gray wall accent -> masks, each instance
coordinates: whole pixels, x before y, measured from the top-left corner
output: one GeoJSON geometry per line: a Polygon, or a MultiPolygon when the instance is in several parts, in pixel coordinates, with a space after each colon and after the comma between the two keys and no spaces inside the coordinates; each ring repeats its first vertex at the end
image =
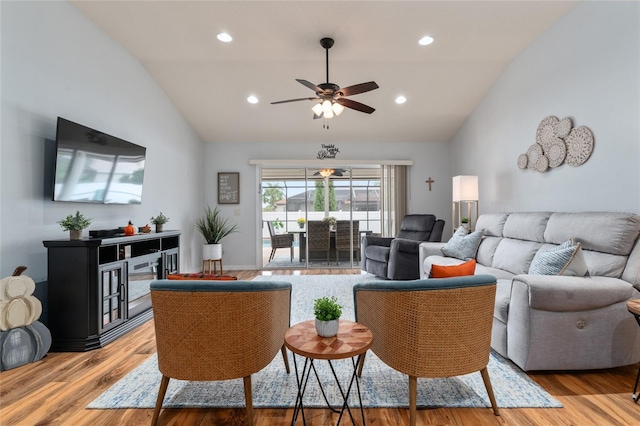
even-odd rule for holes
{"type": "Polygon", "coordinates": [[[183,230],[182,269],[198,270],[201,263],[200,253],[193,255],[191,242],[194,238],[193,221],[203,205],[203,143],[140,63],[67,2],[1,2],[1,65],[0,226],[0,277],[9,276],[17,265],[28,266],[26,273],[38,282],[47,280],[47,260],[43,240],[69,238],[56,222],[77,209],[94,220],[89,229],[117,228],[132,220],[136,226],[142,226],[161,211],[171,219],[165,228],[183,230]],[[45,194],[45,184],[51,180],[49,158],[45,158],[45,146],[55,140],[56,122],[58,115],[147,147],[147,159],[142,206],[95,205],[51,202],[51,194],[45,194]]]}
{"type": "Polygon", "coordinates": [[[575,8],[551,27],[509,65],[453,139],[451,147],[452,175],[475,174],[479,175],[481,213],[507,211],[583,211],[587,210],[640,212],[640,2],[580,2],[575,8]],[[544,173],[518,169],[516,162],[519,154],[524,153],[535,140],[536,129],[541,120],[550,115],[572,118],[576,126],[585,125],[591,129],[595,137],[595,149],[590,159],[580,167],[564,165],[544,173]]]}
{"type": "MultiPolygon", "coordinates": [[[[212,206],[217,205],[217,172],[240,172],[240,205],[220,205],[221,209],[231,222],[238,224],[240,232],[229,235],[223,241],[225,269],[255,268],[259,260],[255,241],[259,241],[260,230],[257,216],[261,207],[259,203],[257,166],[248,164],[253,159],[290,160],[304,160],[317,161],[316,156],[322,146],[322,142],[302,142],[298,143],[207,143],[205,149],[206,167],[204,172],[205,192],[205,201],[212,206]],[[237,210],[240,216],[234,216],[237,210]]],[[[449,148],[447,143],[414,143],[392,142],[386,144],[380,143],[352,143],[336,141],[332,143],[341,150],[335,159],[340,160],[412,160],[415,165],[408,167],[409,205],[409,213],[432,213],[450,224],[451,212],[451,174],[449,168],[449,148]],[[430,177],[435,181],[430,192],[425,181],[430,177]]],[[[318,131],[326,131],[321,128],[319,123],[309,118],[309,126],[319,126],[318,131]]],[[[450,227],[445,226],[445,242],[451,235],[450,227]]],[[[326,163],[330,166],[331,160],[327,158],[326,163]]],[[[205,242],[200,238],[200,243],[205,242]]]]}

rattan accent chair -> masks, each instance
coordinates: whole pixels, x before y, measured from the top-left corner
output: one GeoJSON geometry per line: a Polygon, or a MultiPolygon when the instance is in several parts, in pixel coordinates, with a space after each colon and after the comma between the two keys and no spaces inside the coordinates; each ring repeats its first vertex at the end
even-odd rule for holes
{"type": "MultiPolygon", "coordinates": [[[[463,375],[480,371],[495,415],[499,415],[487,368],[489,360],[496,287],[496,278],[489,275],[477,275],[465,277],[408,281],[379,281],[354,285],[354,296],[357,321],[371,329],[374,338],[371,350],[387,365],[409,376],[409,391],[410,425],[415,426],[416,419],[417,378],[440,378],[463,375]]],[[[359,365],[361,375],[363,364],[359,365]]]]}
{"type": "Polygon", "coordinates": [[[278,351],[282,352],[287,373],[290,371],[284,342],[285,331],[289,328],[291,284],[284,282],[212,281],[186,281],[158,280],[151,283],[151,294],[154,318],[159,371],[163,374],[151,425],[156,425],[170,379],[197,381],[210,381],[243,378],[248,425],[253,425],[251,375],[263,369],[274,359],[278,351]]]}
{"type": "Polygon", "coordinates": [[[271,248],[272,248],[269,259],[270,263],[273,259],[277,249],[282,248],[290,248],[290,259],[293,263],[294,251],[294,234],[278,234],[276,233],[272,222],[268,220],[267,224],[270,235],[271,248]]]}
{"type": "Polygon", "coordinates": [[[329,264],[330,258],[330,223],[327,221],[307,221],[307,234],[308,248],[309,252],[316,251],[326,251],[327,260],[327,264],[329,264]]]}
{"type": "Polygon", "coordinates": [[[356,261],[359,261],[360,246],[359,233],[359,221],[353,221],[353,228],[351,228],[351,221],[345,220],[336,220],[336,264],[339,264],[339,255],[340,251],[349,251],[354,250],[356,261]]]}

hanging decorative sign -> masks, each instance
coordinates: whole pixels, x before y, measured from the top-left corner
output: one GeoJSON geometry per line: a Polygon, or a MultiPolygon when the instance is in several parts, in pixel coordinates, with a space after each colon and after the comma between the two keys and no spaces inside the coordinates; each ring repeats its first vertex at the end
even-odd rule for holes
{"type": "Polygon", "coordinates": [[[322,144],[322,149],[318,152],[317,157],[319,159],[331,159],[336,158],[336,154],[340,153],[339,148],[338,148],[333,145],[335,144],[322,144]]]}

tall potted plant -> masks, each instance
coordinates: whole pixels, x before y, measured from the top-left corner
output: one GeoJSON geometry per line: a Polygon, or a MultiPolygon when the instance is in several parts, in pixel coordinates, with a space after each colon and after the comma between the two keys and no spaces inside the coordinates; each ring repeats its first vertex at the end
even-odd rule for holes
{"type": "Polygon", "coordinates": [[[203,247],[203,260],[216,260],[222,258],[222,250],[221,239],[233,232],[237,232],[237,224],[233,225],[228,224],[228,219],[223,219],[218,205],[214,210],[207,206],[203,217],[197,219],[195,226],[205,239],[206,243],[203,247]]]}

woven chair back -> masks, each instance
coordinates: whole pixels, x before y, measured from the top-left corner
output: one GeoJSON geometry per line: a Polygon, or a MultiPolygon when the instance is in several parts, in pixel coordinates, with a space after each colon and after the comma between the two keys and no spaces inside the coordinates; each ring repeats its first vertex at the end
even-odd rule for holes
{"type": "Polygon", "coordinates": [[[156,291],[152,289],[151,293],[154,315],[159,370],[165,376],[176,379],[201,381],[222,380],[244,377],[257,372],[270,363],[283,345],[285,333],[289,326],[290,308],[290,289],[282,289],[263,291],[219,292],[195,291],[156,291]]]}
{"type": "Polygon", "coordinates": [[[328,251],[330,248],[330,226],[329,222],[317,221],[309,221],[307,225],[308,242],[309,250],[312,251],[328,251]]]}
{"type": "Polygon", "coordinates": [[[374,291],[360,290],[356,292],[356,301],[358,321],[370,328],[374,336],[372,351],[384,362],[396,370],[412,376],[436,378],[462,375],[480,370],[487,366],[489,359],[496,285],[479,286],[431,290],[399,291],[374,291]]]}
{"type": "Polygon", "coordinates": [[[336,223],[336,249],[341,250],[350,250],[352,244],[354,250],[359,248],[359,221],[353,221],[353,229],[350,225],[351,222],[347,220],[338,220],[336,223]]]}

